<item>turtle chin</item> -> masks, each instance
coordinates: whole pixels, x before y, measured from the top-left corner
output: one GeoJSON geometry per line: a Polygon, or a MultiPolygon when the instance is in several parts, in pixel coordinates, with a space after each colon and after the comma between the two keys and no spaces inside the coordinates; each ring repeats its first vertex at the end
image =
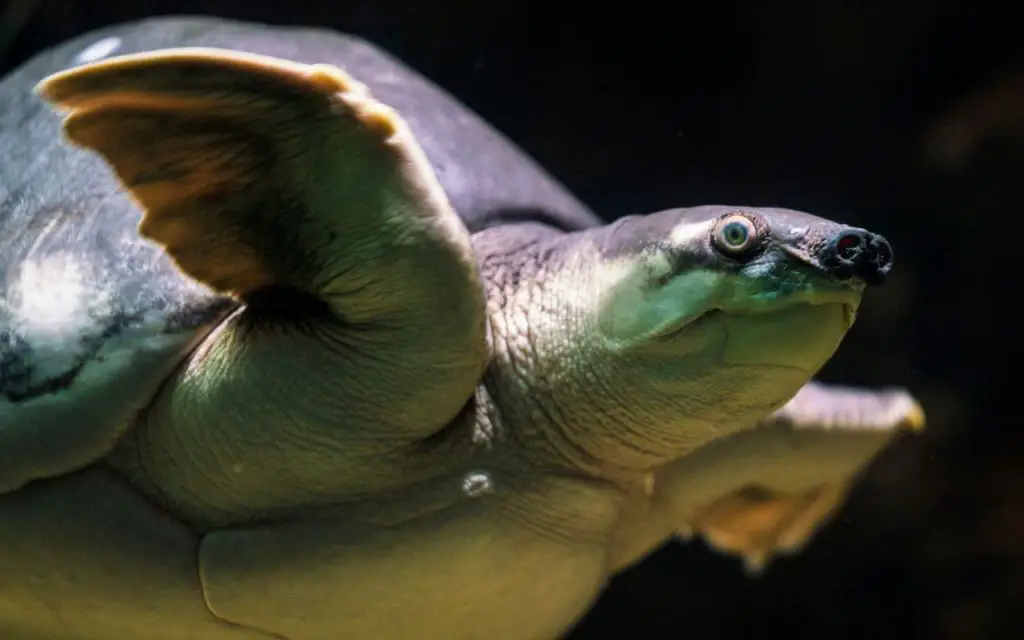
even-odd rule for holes
{"type": "Polygon", "coordinates": [[[787,367],[800,370],[810,376],[816,373],[833,355],[853,322],[855,312],[853,305],[845,302],[831,302],[822,304],[800,303],[776,311],[766,312],[735,314],[725,312],[718,314],[717,321],[723,324],[726,335],[721,355],[723,365],[742,367],[757,366],[787,367]]]}

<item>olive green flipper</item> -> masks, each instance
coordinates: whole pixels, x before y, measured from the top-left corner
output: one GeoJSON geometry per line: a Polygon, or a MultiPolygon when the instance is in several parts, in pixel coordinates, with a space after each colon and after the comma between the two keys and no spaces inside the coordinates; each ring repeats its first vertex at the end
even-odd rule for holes
{"type": "MultiPolygon", "coordinates": [[[[485,355],[483,294],[467,231],[451,207],[426,158],[403,119],[340,69],[325,65],[305,65],[263,56],[213,49],[191,48],[124,56],[60,72],[39,83],[38,93],[69,113],[64,126],[69,140],[102,154],[145,211],[139,231],[162,245],[186,273],[218,290],[246,298],[268,291],[293,290],[325,303],[343,326],[334,348],[363,368],[352,402],[360,405],[369,376],[382,378],[372,406],[359,409],[372,412],[394,410],[397,425],[409,418],[411,404],[416,404],[416,420],[431,424],[404,425],[424,433],[442,426],[466,402],[482,371],[485,355]],[[399,365],[415,357],[416,367],[399,365]]],[[[289,297],[284,312],[295,306],[289,297]]]]}
{"type": "Polygon", "coordinates": [[[150,409],[140,440],[146,473],[189,518],[210,525],[264,517],[279,509],[336,500],[344,487],[366,488],[367,476],[378,476],[381,456],[416,443],[446,426],[467,403],[487,363],[483,290],[467,230],[454,211],[406,122],[340,69],[235,52],[200,48],[170,50],[114,58],[55,74],[38,85],[39,94],[69,112],[64,127],[71,141],[102,154],[145,211],[139,231],[162,245],[184,273],[245,303],[196,350],[150,409]]]}

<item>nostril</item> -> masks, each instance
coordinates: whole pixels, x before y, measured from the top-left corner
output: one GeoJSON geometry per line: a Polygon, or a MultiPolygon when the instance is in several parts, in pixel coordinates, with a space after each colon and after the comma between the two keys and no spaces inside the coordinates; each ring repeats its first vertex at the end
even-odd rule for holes
{"type": "Polygon", "coordinates": [[[891,268],[893,259],[892,247],[883,236],[860,229],[848,229],[837,235],[830,246],[831,250],[824,254],[823,264],[834,276],[845,279],[856,277],[870,284],[880,284],[884,282],[891,268]]]}
{"type": "Polygon", "coordinates": [[[866,241],[862,234],[855,232],[846,232],[839,237],[836,241],[836,252],[841,259],[849,261],[855,261],[865,248],[866,241]]]}
{"type": "Polygon", "coordinates": [[[875,235],[870,242],[870,248],[877,268],[882,271],[886,271],[891,268],[893,260],[893,254],[891,245],[882,235],[875,235]]]}

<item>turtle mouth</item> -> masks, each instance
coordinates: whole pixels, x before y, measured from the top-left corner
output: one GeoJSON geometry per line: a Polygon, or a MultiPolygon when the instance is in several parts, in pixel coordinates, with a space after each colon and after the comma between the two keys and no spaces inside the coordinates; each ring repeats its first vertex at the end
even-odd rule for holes
{"type": "Polygon", "coordinates": [[[710,309],[663,332],[662,337],[671,338],[690,331],[697,330],[705,326],[719,321],[729,316],[742,315],[769,315],[789,312],[802,306],[807,307],[813,307],[832,304],[842,305],[844,330],[849,330],[855,322],[860,298],[847,300],[825,299],[808,299],[796,301],[790,304],[767,308],[756,308],[737,310],[730,310],[717,307],[710,309]]]}

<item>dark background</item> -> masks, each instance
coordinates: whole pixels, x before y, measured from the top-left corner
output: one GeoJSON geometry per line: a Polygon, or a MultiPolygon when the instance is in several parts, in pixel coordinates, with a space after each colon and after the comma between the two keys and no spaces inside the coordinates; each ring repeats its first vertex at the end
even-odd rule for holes
{"type": "Polygon", "coordinates": [[[876,461],[847,507],[803,555],[779,561],[758,581],[744,579],[737,561],[713,554],[700,544],[672,545],[618,579],[573,635],[574,640],[608,637],[721,639],[783,634],[790,638],[1024,639],[1024,439],[1012,384],[1020,379],[1009,356],[1022,350],[1010,299],[1020,293],[1019,269],[1024,225],[1019,193],[1024,182],[1024,2],[968,0],[651,2],[580,3],[515,1],[294,0],[266,5],[232,0],[0,0],[0,73],[51,44],[100,26],[160,14],[202,13],[265,22],[329,27],[362,35],[394,53],[468,104],[528,151],[600,214],[608,218],[678,206],[710,203],[788,206],[867,226],[888,236],[897,250],[896,272],[887,286],[868,297],[857,325],[823,377],[861,384],[909,386],[924,402],[931,422],[925,434],[899,440],[876,461]]]}

